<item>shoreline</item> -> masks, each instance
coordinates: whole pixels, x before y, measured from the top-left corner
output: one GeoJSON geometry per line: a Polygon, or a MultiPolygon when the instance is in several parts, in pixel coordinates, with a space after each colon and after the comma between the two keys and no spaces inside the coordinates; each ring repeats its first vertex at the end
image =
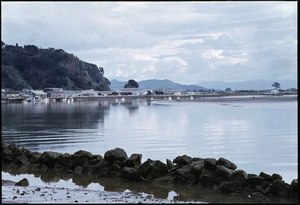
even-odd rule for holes
{"type": "Polygon", "coordinates": [[[89,101],[113,101],[117,102],[123,100],[123,102],[134,100],[160,101],[177,102],[234,102],[255,102],[260,101],[258,102],[269,101],[298,101],[298,95],[264,95],[260,94],[256,95],[253,95],[171,95],[173,96],[167,95],[142,96],[108,96],[102,97],[104,96],[92,97],[93,96],[85,97],[78,97],[74,98],[74,102],[89,101]]]}
{"type": "MultiPolygon", "coordinates": [[[[85,187],[91,183],[98,183],[104,187],[104,191],[118,191],[117,196],[123,196],[125,190],[129,190],[135,193],[147,193],[154,196],[153,201],[139,201],[144,199],[135,194],[128,197],[133,199],[133,203],[137,202],[146,203],[163,200],[157,203],[172,203],[171,199],[167,201],[168,193],[172,190],[179,194],[175,203],[183,201],[189,202],[193,201],[193,196],[186,193],[194,193],[195,196],[206,192],[198,202],[204,203],[203,201],[210,203],[217,198],[217,203],[232,201],[273,203],[279,201],[293,203],[297,201],[298,179],[294,179],[291,184],[285,183],[280,175],[275,173],[271,175],[261,172],[259,176],[247,173],[243,170],[239,170],[233,162],[223,158],[218,159],[208,158],[192,158],[185,155],[179,156],[172,161],[167,159],[166,164],[158,160],[153,160],[149,159],[141,164],[141,154],[132,154],[129,158],[123,149],[119,148],[107,151],[103,157],[100,155],[93,155],[87,151],[81,150],[71,155],[67,153],[45,152],[42,153],[32,152],[24,148],[19,148],[13,145],[7,145],[2,142],[2,171],[17,175],[24,173],[33,174],[40,177],[44,182],[54,182],[61,179],[72,179],[75,184],[85,187]],[[118,190],[111,188],[117,186],[118,190]]],[[[29,189],[24,192],[23,196],[33,193],[32,187],[25,185],[29,189]]],[[[9,193],[15,186],[8,185],[5,189],[5,193],[9,193]]],[[[11,200],[13,195],[2,195],[2,199],[11,200]]],[[[63,195],[58,194],[56,199],[61,200],[66,200],[63,195]]],[[[111,200],[117,200],[115,195],[111,194],[111,200]]],[[[102,201],[100,197],[95,197],[96,202],[102,201]]],[[[84,192],[90,190],[78,189],[84,192]]],[[[121,200],[116,202],[126,202],[121,200]]],[[[56,186],[55,190],[58,191],[56,186]]]]}

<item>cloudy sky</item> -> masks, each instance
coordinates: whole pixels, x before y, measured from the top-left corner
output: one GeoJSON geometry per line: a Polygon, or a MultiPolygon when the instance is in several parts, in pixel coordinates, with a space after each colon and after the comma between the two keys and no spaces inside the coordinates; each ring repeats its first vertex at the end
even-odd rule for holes
{"type": "Polygon", "coordinates": [[[104,68],[104,76],[110,80],[115,79],[122,81],[127,81],[132,78],[138,81],[149,79],[168,79],[178,83],[189,84],[195,84],[204,81],[225,81],[230,82],[257,79],[284,80],[288,79],[297,80],[297,1],[255,2],[194,2],[51,2],[1,2],[1,40],[8,45],[36,45],[41,48],[61,48],[67,52],[72,53],[80,59],[104,68]]]}

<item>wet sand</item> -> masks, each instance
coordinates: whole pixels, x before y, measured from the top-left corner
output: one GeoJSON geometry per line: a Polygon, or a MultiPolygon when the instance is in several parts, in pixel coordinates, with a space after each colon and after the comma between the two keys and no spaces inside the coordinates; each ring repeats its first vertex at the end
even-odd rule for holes
{"type": "Polygon", "coordinates": [[[24,187],[18,186],[14,186],[15,182],[12,181],[2,180],[2,203],[14,203],[12,204],[21,203],[102,203],[141,203],[152,203],[159,204],[166,203],[170,204],[175,203],[197,203],[201,204],[205,202],[185,201],[178,201],[163,199],[159,199],[150,194],[127,192],[114,192],[102,191],[90,190],[82,188],[72,188],[56,187],[55,185],[42,187],[30,186],[24,187]]]}

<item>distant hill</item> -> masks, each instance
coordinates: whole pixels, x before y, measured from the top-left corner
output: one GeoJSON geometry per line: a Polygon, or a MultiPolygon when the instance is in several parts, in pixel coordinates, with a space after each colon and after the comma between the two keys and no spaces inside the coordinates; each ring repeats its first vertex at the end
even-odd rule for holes
{"type": "Polygon", "coordinates": [[[242,81],[234,82],[214,81],[202,81],[198,83],[197,84],[205,87],[209,89],[219,89],[224,90],[227,88],[231,88],[231,90],[260,90],[273,89],[272,84],[275,82],[279,82],[281,86],[281,89],[297,88],[297,81],[287,80],[272,80],[274,81],[259,79],[261,80],[256,80],[242,81]]]}
{"type": "MultiPolygon", "coordinates": [[[[153,79],[149,80],[146,80],[138,82],[140,90],[141,89],[147,89],[156,90],[161,89],[188,90],[207,90],[206,88],[198,85],[187,85],[176,83],[166,79],[162,80],[153,79]]],[[[111,83],[110,88],[113,89],[122,89],[127,82],[122,82],[114,79],[110,81],[111,83]]]]}
{"type": "Polygon", "coordinates": [[[68,90],[83,90],[87,89],[104,90],[109,90],[110,81],[103,76],[104,72],[104,69],[93,64],[85,62],[80,60],[72,54],[68,53],[61,49],[56,49],[52,48],[44,49],[38,48],[34,45],[26,45],[23,47],[19,46],[7,45],[3,42],[1,44],[1,88],[12,88],[10,89],[20,90],[24,88],[29,89],[42,89],[52,87],[59,87],[68,90]]]}

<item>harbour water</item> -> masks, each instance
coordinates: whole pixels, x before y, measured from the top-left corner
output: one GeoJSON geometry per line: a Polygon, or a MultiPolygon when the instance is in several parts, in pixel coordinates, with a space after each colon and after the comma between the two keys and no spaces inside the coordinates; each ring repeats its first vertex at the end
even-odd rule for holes
{"type": "MultiPolygon", "coordinates": [[[[106,151],[119,147],[125,150],[128,156],[134,153],[142,154],[142,162],[148,159],[165,161],[168,159],[172,160],[181,155],[185,154],[192,157],[211,158],[219,159],[221,157],[228,159],[236,164],[238,168],[250,173],[259,175],[261,171],[270,174],[277,173],[281,175],[286,183],[290,184],[293,179],[298,178],[298,138],[297,101],[237,102],[203,102],[149,101],[136,99],[132,101],[120,101],[116,102],[100,101],[88,101],[68,103],[62,102],[54,103],[2,104],[2,140],[8,144],[13,143],[20,147],[39,152],[52,151],[71,154],[79,150],[84,150],[104,156],[106,151]]],[[[2,172],[6,179],[12,179],[16,177],[2,172]]]]}

